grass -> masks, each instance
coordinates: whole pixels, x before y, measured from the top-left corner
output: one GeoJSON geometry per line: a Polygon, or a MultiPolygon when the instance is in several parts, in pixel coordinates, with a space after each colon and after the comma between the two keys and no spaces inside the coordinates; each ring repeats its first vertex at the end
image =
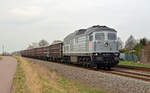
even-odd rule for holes
{"type": "MultiPolygon", "coordinates": [[[[64,89],[73,88],[73,87],[77,90],[78,90],[79,93],[105,93],[107,92],[101,91],[97,90],[99,89],[90,88],[86,87],[78,82],[77,82],[63,78],[62,77],[59,81],[60,87],[61,85],[64,89]]],[[[67,90],[67,93],[72,93],[72,92],[67,90]]]]}
{"type": "Polygon", "coordinates": [[[25,73],[22,67],[21,66],[22,63],[21,62],[19,58],[18,57],[14,57],[16,58],[18,63],[17,64],[17,69],[16,74],[13,80],[13,86],[12,93],[29,93],[29,91],[27,85],[25,84],[26,80],[25,73]]]}
{"type": "Polygon", "coordinates": [[[67,79],[63,77],[58,75],[56,69],[52,70],[50,70],[47,68],[38,64],[36,64],[30,61],[24,59],[20,57],[15,57],[18,61],[18,65],[16,75],[14,78],[13,83],[13,89],[12,93],[107,93],[102,91],[101,91],[97,89],[89,87],[87,87],[81,83],[70,80],[67,79]]]}
{"type": "Polygon", "coordinates": [[[130,66],[141,67],[150,68],[150,65],[149,65],[138,63],[126,61],[121,61],[120,60],[119,65],[130,66]]]}
{"type": "Polygon", "coordinates": [[[107,93],[103,91],[101,91],[97,89],[86,87],[83,85],[81,83],[66,79],[66,78],[59,76],[55,73],[57,73],[57,70],[55,69],[53,70],[49,70],[49,71],[47,70],[49,74],[51,74],[50,78],[47,78],[47,79],[42,76],[40,76],[40,78],[43,82],[43,84],[44,92],[42,93],[107,93]],[[47,83],[51,83],[48,81],[54,81],[54,83],[49,84],[47,83]],[[55,87],[50,86],[53,84],[55,87]]]}
{"type": "Polygon", "coordinates": [[[0,60],[2,60],[2,57],[0,55],[0,60]]]}

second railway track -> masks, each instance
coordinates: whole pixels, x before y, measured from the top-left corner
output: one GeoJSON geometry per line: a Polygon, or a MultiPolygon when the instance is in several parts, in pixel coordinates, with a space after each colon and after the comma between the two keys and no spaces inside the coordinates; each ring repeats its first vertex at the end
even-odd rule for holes
{"type": "Polygon", "coordinates": [[[115,67],[120,68],[127,69],[139,71],[150,72],[150,68],[140,67],[130,66],[118,65],[115,67]]]}
{"type": "Polygon", "coordinates": [[[127,77],[136,79],[145,81],[150,82],[150,74],[147,74],[139,72],[133,72],[120,70],[116,69],[118,70],[115,69],[111,71],[107,71],[106,73],[117,75],[127,77]]]}

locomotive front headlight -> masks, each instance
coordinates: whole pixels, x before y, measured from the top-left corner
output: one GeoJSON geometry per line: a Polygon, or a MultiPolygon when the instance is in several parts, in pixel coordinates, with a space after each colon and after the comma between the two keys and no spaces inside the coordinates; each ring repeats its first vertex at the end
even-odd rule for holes
{"type": "Polygon", "coordinates": [[[118,56],[119,56],[119,53],[116,53],[113,55],[118,56]]]}
{"type": "Polygon", "coordinates": [[[98,56],[98,53],[96,53],[95,56],[98,56]]]}
{"type": "Polygon", "coordinates": [[[96,56],[100,55],[97,53],[92,54],[95,56],[96,56]]]}
{"type": "Polygon", "coordinates": [[[106,56],[106,54],[101,54],[104,56],[106,56]]]}
{"type": "Polygon", "coordinates": [[[104,45],[106,47],[108,47],[109,43],[108,45],[108,42],[105,42],[104,45]]]}

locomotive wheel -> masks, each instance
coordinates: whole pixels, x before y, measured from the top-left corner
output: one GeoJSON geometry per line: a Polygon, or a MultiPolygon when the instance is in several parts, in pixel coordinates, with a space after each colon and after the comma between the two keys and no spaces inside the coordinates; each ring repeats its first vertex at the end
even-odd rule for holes
{"type": "Polygon", "coordinates": [[[91,64],[88,63],[87,66],[87,68],[91,68],[91,64]]]}
{"type": "Polygon", "coordinates": [[[100,65],[98,64],[96,64],[96,69],[100,69],[100,65]]]}
{"type": "Polygon", "coordinates": [[[106,68],[109,70],[111,70],[111,67],[109,66],[106,68]]]}
{"type": "Polygon", "coordinates": [[[89,64],[87,63],[85,63],[85,67],[88,68],[89,68],[89,64]]]}
{"type": "Polygon", "coordinates": [[[101,69],[106,70],[106,67],[105,66],[101,69]]]}

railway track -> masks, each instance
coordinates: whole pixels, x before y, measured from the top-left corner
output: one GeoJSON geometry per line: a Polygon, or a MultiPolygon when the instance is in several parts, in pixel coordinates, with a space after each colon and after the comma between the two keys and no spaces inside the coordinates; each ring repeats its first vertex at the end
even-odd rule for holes
{"type": "Polygon", "coordinates": [[[97,71],[104,73],[106,73],[116,75],[127,77],[139,80],[150,82],[150,72],[149,74],[147,73],[141,73],[144,71],[147,72],[150,70],[148,69],[147,71],[147,68],[140,68],[136,69],[135,66],[133,70],[131,67],[128,67],[124,66],[126,67],[123,66],[119,68],[120,69],[116,68],[118,69],[114,68],[113,68],[110,70],[99,69],[93,68],[89,68],[81,66],[73,65],[70,66],[81,67],[85,69],[97,71]],[[121,68],[123,67],[124,69],[121,68]],[[141,70],[142,72],[140,72],[141,70]],[[128,69],[125,69],[126,68],[128,69]]]}
{"type": "Polygon", "coordinates": [[[106,73],[116,75],[127,77],[140,80],[150,82],[150,72],[149,74],[145,74],[140,72],[135,72],[136,70],[141,71],[143,71],[143,70],[144,69],[145,69],[144,72],[145,71],[149,71],[147,70],[146,69],[146,68],[142,68],[135,69],[137,68],[132,69],[131,67],[127,67],[125,66],[124,68],[124,66],[120,66],[119,69],[114,68],[110,70],[99,69],[93,68],[88,68],[85,66],[86,67],[78,65],[67,64],[67,65],[71,66],[75,67],[73,66],[77,67],[81,67],[85,69],[97,71],[104,73],[106,73]],[[122,67],[125,69],[126,68],[126,70],[122,70],[121,71],[122,67]],[[132,72],[127,70],[134,70],[132,72]]]}
{"type": "Polygon", "coordinates": [[[110,71],[106,73],[115,74],[116,75],[128,77],[141,80],[150,82],[150,69],[148,68],[141,67],[127,66],[119,65],[117,66],[110,71]]]}
{"type": "Polygon", "coordinates": [[[118,65],[115,67],[120,68],[129,69],[133,70],[137,70],[141,71],[150,72],[150,68],[138,67],[132,66],[128,66],[118,65]]]}
{"type": "MultiPolygon", "coordinates": [[[[106,73],[117,75],[127,77],[136,79],[150,82],[150,74],[146,74],[139,72],[133,72],[121,70],[115,69],[111,70],[113,71],[107,71],[106,73]]],[[[100,70],[100,72],[101,72],[101,71],[100,70]]]]}
{"type": "MultiPolygon", "coordinates": [[[[81,67],[88,70],[99,71],[99,72],[111,74],[116,75],[127,77],[131,78],[145,81],[150,82],[150,72],[149,74],[145,74],[140,72],[137,72],[140,70],[138,67],[138,71],[136,71],[135,72],[135,68],[133,69],[129,67],[119,66],[119,68],[117,65],[117,69],[115,68],[110,69],[112,70],[107,70],[92,68],[88,68],[80,65],[70,64],[63,63],[57,62],[55,62],[55,63],[68,65],[74,67],[79,67],[80,68],[81,67]],[[123,69],[121,68],[123,67],[123,69]],[[134,71],[131,71],[132,70],[134,71]]],[[[143,70],[146,71],[148,70],[143,70]]],[[[48,62],[47,60],[46,62],[48,62]]],[[[142,69],[144,69],[143,67],[142,69]]]]}

